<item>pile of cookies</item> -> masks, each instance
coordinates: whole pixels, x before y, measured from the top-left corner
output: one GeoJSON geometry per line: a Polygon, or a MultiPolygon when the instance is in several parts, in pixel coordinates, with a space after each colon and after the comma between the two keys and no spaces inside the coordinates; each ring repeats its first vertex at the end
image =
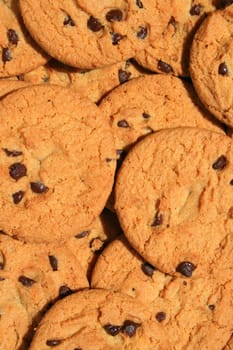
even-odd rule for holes
{"type": "Polygon", "coordinates": [[[0,0],[0,157],[2,178],[0,188],[0,350],[47,350],[52,348],[64,350],[205,350],[233,350],[233,144],[232,140],[233,112],[232,72],[233,68],[233,0],[158,0],[154,1],[144,0],[0,0]]]}

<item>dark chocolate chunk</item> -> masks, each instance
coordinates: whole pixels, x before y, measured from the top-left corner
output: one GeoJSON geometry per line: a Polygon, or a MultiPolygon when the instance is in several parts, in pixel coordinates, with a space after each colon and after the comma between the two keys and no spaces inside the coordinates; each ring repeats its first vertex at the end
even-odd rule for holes
{"type": "Polygon", "coordinates": [[[212,168],[215,170],[222,170],[226,167],[227,163],[227,158],[223,155],[222,155],[213,163],[212,168]]]}
{"type": "Polygon", "coordinates": [[[119,9],[113,9],[109,11],[108,11],[106,15],[106,20],[110,22],[117,21],[122,21],[123,17],[123,12],[119,9]]]}
{"type": "Polygon", "coordinates": [[[121,330],[121,326],[108,324],[103,327],[106,332],[110,335],[112,336],[116,336],[121,330]]]}
{"type": "Polygon", "coordinates": [[[16,193],[12,194],[14,204],[19,204],[23,198],[25,193],[24,191],[17,191],[19,192],[14,192],[16,193]]]}
{"type": "Polygon", "coordinates": [[[9,168],[9,174],[13,179],[17,181],[18,180],[24,176],[28,175],[27,174],[27,169],[25,165],[21,163],[13,163],[9,168]]]}
{"type": "Polygon", "coordinates": [[[142,115],[143,118],[145,119],[149,119],[151,116],[149,114],[144,112],[142,115]]]}
{"type": "Polygon", "coordinates": [[[22,275],[18,278],[18,281],[24,285],[26,287],[31,287],[35,282],[36,284],[36,281],[32,279],[22,275]]]}
{"type": "Polygon", "coordinates": [[[220,64],[218,68],[218,74],[222,75],[225,76],[223,75],[228,75],[229,71],[228,72],[228,68],[225,62],[224,62],[220,64]]]}
{"type": "Polygon", "coordinates": [[[50,347],[54,347],[60,345],[62,341],[63,340],[55,339],[50,339],[52,340],[47,340],[46,343],[46,345],[50,347]]]}
{"type": "Polygon", "coordinates": [[[164,312],[158,312],[155,317],[158,322],[161,322],[165,320],[166,318],[166,313],[164,312]]]}
{"type": "Polygon", "coordinates": [[[141,39],[145,39],[147,37],[148,31],[146,27],[140,26],[138,31],[137,34],[137,38],[141,39]]]}
{"type": "Polygon", "coordinates": [[[150,276],[148,277],[152,277],[155,270],[156,270],[154,266],[153,266],[147,262],[145,262],[141,264],[141,268],[145,275],[150,276]]]}
{"type": "Polygon", "coordinates": [[[153,227],[161,225],[163,221],[163,217],[162,214],[161,214],[158,212],[156,212],[153,222],[151,225],[153,227]]]}
{"type": "Polygon", "coordinates": [[[51,266],[53,270],[53,271],[57,271],[58,269],[58,261],[56,257],[52,255],[49,255],[49,261],[51,266]]]}
{"type": "Polygon", "coordinates": [[[112,32],[111,34],[112,38],[112,43],[113,45],[117,45],[119,42],[119,41],[123,39],[123,35],[122,35],[119,33],[112,32]]]}
{"type": "Polygon", "coordinates": [[[165,73],[171,73],[173,72],[173,68],[167,63],[163,62],[164,61],[159,60],[157,66],[157,68],[161,71],[165,73]]]}
{"type": "Polygon", "coordinates": [[[59,290],[59,298],[61,299],[67,296],[72,294],[74,292],[66,285],[64,285],[60,287],[59,290]]]}
{"type": "Polygon", "coordinates": [[[120,84],[122,84],[128,81],[131,75],[131,72],[126,71],[121,69],[119,69],[118,72],[118,76],[120,84]]]}
{"type": "Polygon", "coordinates": [[[183,261],[185,262],[181,262],[176,268],[176,271],[187,277],[191,277],[193,272],[194,271],[196,267],[193,263],[187,261],[183,261]]]}
{"type": "Polygon", "coordinates": [[[134,323],[136,322],[130,320],[126,320],[123,325],[121,330],[123,330],[121,331],[130,337],[132,337],[136,332],[137,328],[141,326],[142,325],[138,323],[134,323]]]}
{"type": "Polygon", "coordinates": [[[32,182],[30,183],[31,189],[32,191],[38,194],[42,194],[48,192],[49,188],[47,186],[40,182],[32,182]]]}
{"type": "Polygon", "coordinates": [[[11,50],[8,48],[3,48],[2,51],[2,60],[4,63],[7,62],[11,61],[13,58],[11,50]]]}
{"type": "Polygon", "coordinates": [[[118,121],[117,126],[123,128],[128,128],[129,126],[128,122],[127,121],[123,119],[123,120],[118,121]]]}
{"type": "Polygon", "coordinates": [[[143,8],[143,4],[141,0],[136,0],[136,4],[139,8],[143,8]]]}
{"type": "Polygon", "coordinates": [[[91,31],[96,32],[97,32],[103,29],[104,27],[98,19],[92,16],[90,16],[87,22],[87,26],[91,31]]]}
{"type": "Polygon", "coordinates": [[[8,29],[7,34],[8,39],[11,44],[16,45],[18,44],[19,39],[18,35],[16,31],[12,29],[8,29]]]}
{"type": "Polygon", "coordinates": [[[3,270],[4,268],[4,262],[0,262],[0,270],[3,270]]]}
{"type": "Polygon", "coordinates": [[[15,150],[8,150],[7,148],[3,148],[3,150],[6,154],[8,157],[15,157],[19,156],[23,154],[23,152],[15,150]]]}
{"type": "Polygon", "coordinates": [[[65,18],[63,23],[64,25],[75,26],[75,24],[73,20],[70,15],[66,15],[68,16],[65,18]]]}
{"type": "Polygon", "coordinates": [[[202,6],[199,4],[197,4],[193,6],[190,10],[190,15],[193,16],[199,16],[201,14],[202,6]]]}
{"type": "Polygon", "coordinates": [[[84,231],[80,233],[74,236],[76,237],[74,238],[81,239],[88,236],[90,232],[88,231],[84,231]]]}
{"type": "Polygon", "coordinates": [[[208,306],[211,311],[213,311],[215,309],[215,305],[211,304],[209,305],[208,306]]]}

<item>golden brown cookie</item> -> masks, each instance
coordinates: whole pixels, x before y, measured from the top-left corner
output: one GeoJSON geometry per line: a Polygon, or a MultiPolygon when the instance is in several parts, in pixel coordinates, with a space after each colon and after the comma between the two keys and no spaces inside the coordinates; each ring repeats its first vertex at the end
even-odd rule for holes
{"type": "Polygon", "coordinates": [[[26,86],[30,85],[30,83],[22,81],[16,80],[0,79],[0,99],[9,93],[19,89],[26,86]]]}
{"type": "Polygon", "coordinates": [[[101,213],[112,187],[116,163],[115,158],[115,149],[111,132],[109,127],[95,104],[68,89],[52,85],[36,85],[15,91],[3,99],[0,104],[1,118],[1,129],[0,154],[2,183],[0,187],[1,197],[1,230],[22,240],[33,242],[63,241],[75,235],[88,227],[101,213]]]}
{"type": "Polygon", "coordinates": [[[0,337],[1,341],[0,345],[0,349],[8,350],[17,349],[24,350],[28,349],[28,343],[32,337],[33,329],[37,324],[50,304],[56,300],[64,297],[75,291],[88,287],[86,276],[80,265],[78,260],[67,247],[57,247],[53,244],[26,244],[1,234],[0,238],[0,337]]]}
{"type": "Polygon", "coordinates": [[[225,346],[223,350],[232,350],[233,348],[233,337],[231,337],[229,341],[226,346],[225,346]]]}

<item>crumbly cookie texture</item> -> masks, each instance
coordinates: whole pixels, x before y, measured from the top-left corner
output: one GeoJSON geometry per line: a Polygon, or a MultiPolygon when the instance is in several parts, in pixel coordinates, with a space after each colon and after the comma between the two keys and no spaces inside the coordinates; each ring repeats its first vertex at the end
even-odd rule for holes
{"type": "Polygon", "coordinates": [[[22,22],[18,9],[18,2],[15,0],[11,2],[6,2],[0,1],[0,77],[5,77],[12,76],[28,72],[47,62],[48,56],[36,45],[27,32],[22,22]]]}
{"type": "Polygon", "coordinates": [[[78,260],[67,247],[57,247],[53,244],[27,244],[13,239],[0,233],[0,336],[1,340],[0,347],[1,350],[10,350],[17,349],[26,350],[32,337],[34,329],[50,304],[56,300],[62,298],[75,291],[88,287],[88,284],[86,276],[80,265],[78,260]]]}
{"type": "Polygon", "coordinates": [[[154,348],[161,350],[166,350],[170,348],[169,340],[163,330],[163,327],[145,307],[134,299],[128,296],[122,294],[104,290],[91,290],[89,291],[79,292],[68,297],[57,303],[49,311],[40,324],[30,347],[29,350],[46,350],[56,346],[56,349],[79,349],[92,350],[94,345],[96,350],[125,349],[144,350],[154,348]]]}
{"type": "Polygon", "coordinates": [[[216,11],[208,16],[206,20],[202,24],[196,34],[192,45],[190,59],[190,72],[194,86],[201,100],[210,111],[214,115],[226,124],[232,127],[233,125],[232,109],[233,101],[233,93],[231,88],[233,79],[232,71],[233,69],[233,49],[232,44],[233,22],[233,5],[231,5],[222,10],[216,11]]]}
{"type": "Polygon", "coordinates": [[[232,242],[229,241],[224,249],[224,253],[212,267],[212,273],[201,278],[190,279],[184,276],[175,278],[161,272],[144,260],[131,248],[123,237],[120,239],[115,240],[107,246],[98,259],[93,272],[91,282],[92,288],[103,288],[121,292],[128,295],[145,304],[155,317],[157,321],[162,324],[168,338],[171,342],[171,349],[177,350],[186,349],[210,349],[221,350],[231,334],[233,327],[233,322],[229,315],[229,310],[232,310],[232,293],[233,273],[229,266],[229,261],[233,259],[232,252],[232,242]],[[190,313],[192,317],[188,317],[190,313]]]}
{"type": "Polygon", "coordinates": [[[101,67],[128,59],[134,56],[137,50],[143,49],[149,43],[150,29],[150,25],[147,17],[149,13],[153,15],[153,19],[157,25],[157,30],[161,28],[159,14],[149,0],[147,0],[148,6],[145,10],[137,6],[137,2],[132,0],[122,1],[104,1],[98,2],[91,0],[86,1],[58,0],[34,1],[24,0],[20,0],[21,13],[27,28],[32,36],[45,51],[55,58],[74,67],[91,69],[101,67]],[[51,45],[52,41],[56,45],[51,45]]]}
{"type": "Polygon", "coordinates": [[[191,128],[177,128],[164,130],[148,136],[134,147],[124,161],[118,174],[116,185],[116,198],[115,207],[123,230],[130,243],[149,262],[164,272],[175,275],[182,273],[188,276],[204,276],[211,263],[222,249],[222,244],[232,232],[232,189],[233,180],[232,164],[233,144],[231,139],[226,136],[203,129],[191,128]]]}
{"type": "Polygon", "coordinates": [[[1,118],[1,129],[0,154],[2,182],[0,186],[1,198],[1,225],[0,229],[10,235],[22,240],[33,242],[63,241],[74,236],[90,225],[100,214],[110,193],[113,184],[116,161],[115,149],[112,135],[109,127],[95,104],[68,89],[52,85],[36,85],[21,89],[8,95],[0,102],[1,118]]]}

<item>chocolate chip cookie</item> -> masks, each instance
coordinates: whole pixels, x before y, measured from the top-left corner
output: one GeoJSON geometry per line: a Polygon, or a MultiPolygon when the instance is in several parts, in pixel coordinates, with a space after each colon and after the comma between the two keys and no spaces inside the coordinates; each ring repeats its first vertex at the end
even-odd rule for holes
{"type": "Polygon", "coordinates": [[[4,97],[6,95],[11,92],[27,86],[31,84],[30,83],[22,81],[15,80],[1,79],[0,82],[0,98],[4,97]]]}

